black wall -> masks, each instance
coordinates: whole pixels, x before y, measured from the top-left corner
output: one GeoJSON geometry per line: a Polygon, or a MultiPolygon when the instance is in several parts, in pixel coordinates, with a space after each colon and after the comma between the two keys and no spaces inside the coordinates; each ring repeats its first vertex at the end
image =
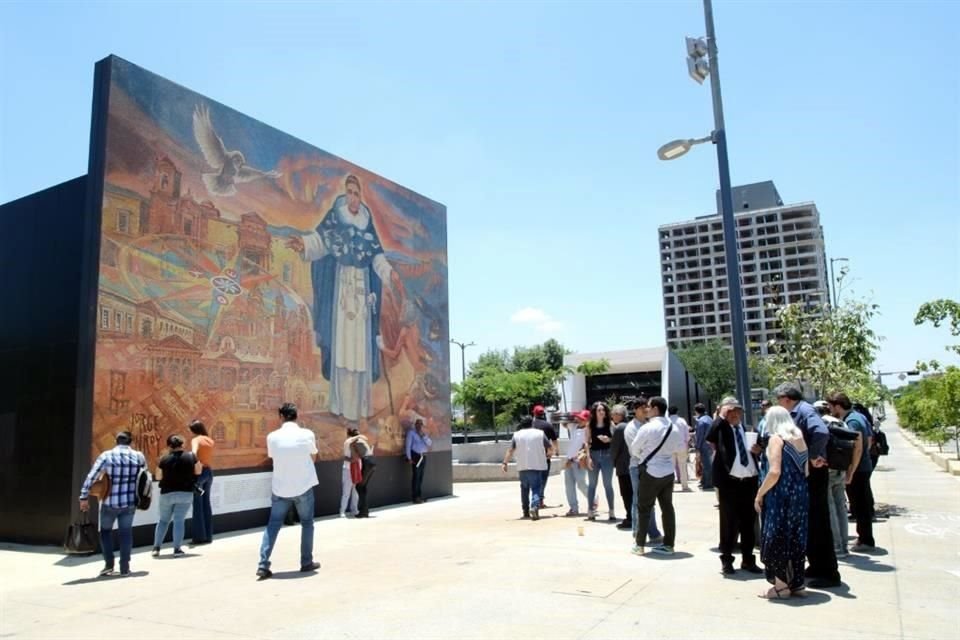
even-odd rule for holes
{"type": "Polygon", "coordinates": [[[70,499],[76,470],[74,466],[76,390],[79,337],[83,212],[86,194],[86,177],[82,177],[0,206],[0,297],[5,307],[0,314],[0,539],[30,542],[49,542],[62,539],[75,501],[70,499]]]}

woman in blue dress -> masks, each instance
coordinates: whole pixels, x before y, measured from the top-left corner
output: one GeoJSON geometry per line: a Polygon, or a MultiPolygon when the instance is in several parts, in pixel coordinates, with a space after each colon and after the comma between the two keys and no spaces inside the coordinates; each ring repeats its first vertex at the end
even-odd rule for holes
{"type": "Polygon", "coordinates": [[[770,437],[766,452],[770,467],[758,491],[755,503],[756,511],[763,514],[763,527],[761,537],[761,556],[767,579],[774,586],[759,596],[768,599],[783,599],[804,594],[804,567],[807,543],[809,498],[806,477],[808,473],[808,458],[803,436],[786,410],[780,407],[772,407],[766,415],[766,432],[770,437]]]}

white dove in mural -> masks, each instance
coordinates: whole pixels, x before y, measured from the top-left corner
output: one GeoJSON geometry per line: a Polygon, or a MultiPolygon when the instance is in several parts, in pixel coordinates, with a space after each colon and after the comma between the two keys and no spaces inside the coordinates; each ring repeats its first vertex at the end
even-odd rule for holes
{"type": "Polygon", "coordinates": [[[245,156],[239,150],[227,150],[222,140],[213,127],[208,108],[198,104],[193,113],[193,130],[196,141],[207,163],[216,172],[204,173],[201,177],[211,195],[230,196],[236,194],[235,183],[249,182],[263,178],[276,178],[281,176],[280,172],[273,170],[265,172],[246,165],[245,156]]]}

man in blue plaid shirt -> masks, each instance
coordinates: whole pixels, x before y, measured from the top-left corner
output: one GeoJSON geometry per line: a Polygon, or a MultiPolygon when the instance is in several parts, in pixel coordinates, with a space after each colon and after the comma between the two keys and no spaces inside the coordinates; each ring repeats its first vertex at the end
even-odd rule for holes
{"type": "Polygon", "coordinates": [[[130,560],[132,549],[132,531],[133,521],[136,510],[136,484],[139,471],[147,465],[144,455],[130,446],[132,439],[130,432],[124,431],[117,434],[115,448],[99,454],[80,491],[80,508],[84,513],[90,509],[88,500],[91,486],[102,470],[110,477],[110,493],[99,506],[99,525],[102,551],[106,567],[98,574],[102,577],[115,575],[112,531],[115,521],[117,525],[120,545],[120,575],[125,576],[130,574],[130,560]]]}

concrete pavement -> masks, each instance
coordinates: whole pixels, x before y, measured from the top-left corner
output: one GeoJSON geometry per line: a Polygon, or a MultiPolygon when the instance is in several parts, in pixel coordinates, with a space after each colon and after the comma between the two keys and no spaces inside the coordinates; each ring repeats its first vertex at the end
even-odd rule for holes
{"type": "MultiPolygon", "coordinates": [[[[299,527],[283,528],[274,555],[274,579],[258,582],[254,576],[261,530],[219,536],[212,545],[191,550],[191,557],[151,559],[148,547],[135,550],[131,578],[95,579],[101,559],[65,557],[56,550],[5,545],[0,550],[0,638],[134,637],[139,638],[489,638],[726,637],[837,638],[959,638],[960,630],[956,608],[960,598],[960,479],[947,475],[901,437],[892,411],[886,424],[892,450],[872,479],[877,502],[890,505],[890,517],[874,526],[880,552],[874,555],[853,554],[841,567],[844,588],[810,593],[808,598],[772,603],[755,597],[767,583],[744,573],[722,578],[716,550],[717,516],[712,493],[676,493],[678,525],[677,554],[671,557],[637,557],[630,554],[630,535],[606,523],[559,517],[566,508],[546,509],[540,522],[521,521],[517,483],[455,484],[456,497],[374,511],[371,520],[326,518],[316,521],[316,558],[324,566],[315,574],[298,574],[299,527]]],[[[548,505],[563,503],[562,479],[553,477],[547,489],[548,505]]]]}

